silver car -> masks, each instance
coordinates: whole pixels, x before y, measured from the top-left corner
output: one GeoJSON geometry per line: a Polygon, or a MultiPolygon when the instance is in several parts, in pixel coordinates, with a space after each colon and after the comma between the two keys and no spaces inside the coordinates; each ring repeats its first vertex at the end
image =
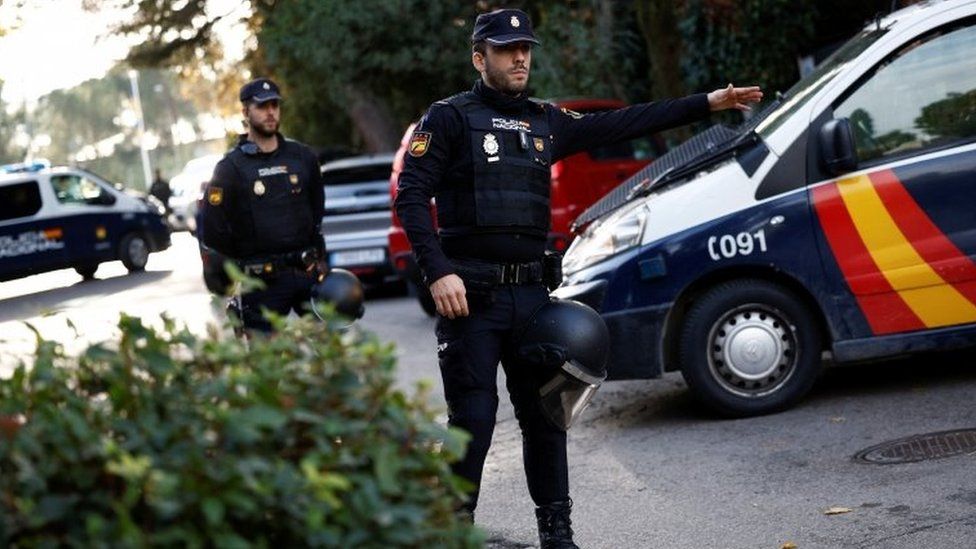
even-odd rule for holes
{"type": "Polygon", "coordinates": [[[325,237],[330,266],[350,270],[366,282],[378,283],[391,282],[397,279],[396,273],[392,270],[388,250],[388,231],[391,224],[391,206],[389,183],[394,155],[392,153],[351,157],[326,163],[321,169],[325,188],[325,213],[322,224],[322,232],[325,237]]]}

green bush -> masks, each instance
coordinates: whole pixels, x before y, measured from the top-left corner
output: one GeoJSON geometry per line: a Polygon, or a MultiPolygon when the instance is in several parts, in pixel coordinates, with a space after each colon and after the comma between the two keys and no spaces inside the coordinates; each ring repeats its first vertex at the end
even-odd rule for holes
{"type": "Polygon", "coordinates": [[[482,533],[455,513],[465,489],[447,466],[464,451],[464,435],[436,423],[424,386],[412,398],[394,388],[392,348],[354,332],[341,333],[307,319],[279,324],[278,335],[244,342],[213,333],[200,339],[167,319],[158,331],[129,316],[120,318],[121,339],[117,343],[93,345],[77,358],[66,357],[58,344],[39,338],[34,367],[19,367],[11,378],[0,381],[0,547],[150,547],[474,547],[483,544],[482,533]]]}

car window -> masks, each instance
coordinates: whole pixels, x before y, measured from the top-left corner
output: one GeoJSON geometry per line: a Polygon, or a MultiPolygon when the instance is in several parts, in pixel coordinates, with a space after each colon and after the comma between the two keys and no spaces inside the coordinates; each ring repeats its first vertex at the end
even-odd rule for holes
{"type": "Polygon", "coordinates": [[[847,117],[851,122],[858,158],[861,163],[878,163],[900,156],[952,145],[976,137],[976,54],[976,26],[970,21],[965,25],[946,28],[908,44],[880,65],[835,108],[835,117],[847,117]]]}
{"type": "Polygon", "coordinates": [[[8,185],[0,186],[0,221],[30,216],[38,212],[42,204],[38,184],[35,180],[8,185]]]}
{"type": "Polygon", "coordinates": [[[51,184],[57,199],[61,204],[100,204],[104,202],[106,191],[91,179],[75,174],[51,175],[51,184]]]}

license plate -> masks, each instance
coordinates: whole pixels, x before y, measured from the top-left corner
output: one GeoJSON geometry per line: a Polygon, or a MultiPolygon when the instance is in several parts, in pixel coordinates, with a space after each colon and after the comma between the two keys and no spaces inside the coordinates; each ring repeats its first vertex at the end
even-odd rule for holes
{"type": "Polygon", "coordinates": [[[331,254],[331,266],[335,267],[354,266],[380,264],[384,262],[386,258],[385,250],[382,248],[371,248],[373,249],[354,250],[335,252],[331,254]]]}

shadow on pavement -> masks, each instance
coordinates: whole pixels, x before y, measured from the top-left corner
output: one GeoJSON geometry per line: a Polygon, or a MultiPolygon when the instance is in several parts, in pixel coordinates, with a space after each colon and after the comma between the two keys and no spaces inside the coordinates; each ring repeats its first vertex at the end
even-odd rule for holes
{"type": "Polygon", "coordinates": [[[830,367],[826,368],[815,386],[805,400],[809,402],[816,402],[860,396],[865,397],[899,393],[924,388],[934,388],[963,382],[968,383],[976,382],[976,368],[972,367],[976,359],[976,349],[961,351],[937,352],[921,354],[911,357],[874,362],[830,367]]]}
{"type": "MultiPolygon", "coordinates": [[[[827,367],[809,394],[797,404],[797,408],[827,405],[849,399],[877,397],[896,397],[901,394],[922,389],[935,389],[951,385],[976,383],[976,350],[936,352],[905,358],[866,363],[827,367]]],[[[600,391],[588,410],[584,414],[584,422],[593,426],[622,428],[643,427],[722,421],[723,417],[710,411],[697,402],[678,373],[668,373],[657,380],[608,382],[600,391]]]]}
{"type": "Polygon", "coordinates": [[[144,285],[159,282],[172,274],[171,270],[159,270],[134,273],[111,277],[78,282],[74,284],[0,300],[0,322],[29,318],[50,311],[59,309],[66,301],[114,294],[144,285]]]}

